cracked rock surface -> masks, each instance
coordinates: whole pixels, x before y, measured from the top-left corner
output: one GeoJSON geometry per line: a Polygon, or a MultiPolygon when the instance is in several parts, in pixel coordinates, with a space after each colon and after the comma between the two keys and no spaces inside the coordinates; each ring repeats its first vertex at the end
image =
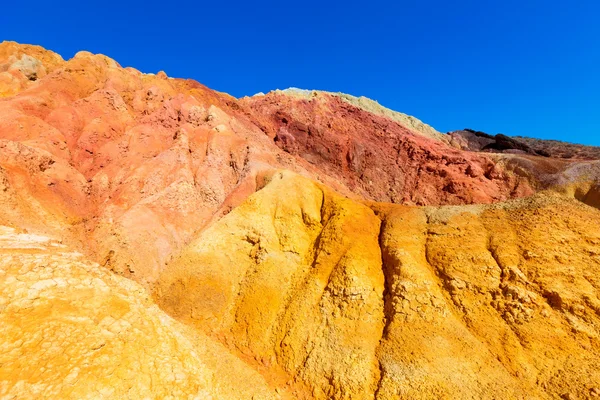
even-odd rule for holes
{"type": "Polygon", "coordinates": [[[75,399],[122,398],[169,398],[173,399],[222,398],[238,395],[268,399],[277,397],[258,374],[218,344],[204,336],[190,333],[156,306],[140,285],[111,273],[97,264],[85,260],[80,253],[70,251],[63,245],[43,236],[17,233],[12,228],[0,227],[0,393],[3,398],[71,398],[75,399]],[[236,380],[243,378],[253,382],[251,386],[236,380]],[[231,374],[229,368],[235,368],[235,375],[231,374]]]}

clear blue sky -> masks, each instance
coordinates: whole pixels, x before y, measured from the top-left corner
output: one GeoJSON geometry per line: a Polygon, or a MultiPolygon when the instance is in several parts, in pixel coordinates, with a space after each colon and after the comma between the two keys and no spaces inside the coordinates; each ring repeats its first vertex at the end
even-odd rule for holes
{"type": "Polygon", "coordinates": [[[290,86],[343,92],[370,97],[393,109],[414,115],[443,132],[468,127],[488,132],[558,139],[600,146],[600,2],[588,0],[560,1],[553,0],[453,1],[431,0],[395,1],[221,1],[167,1],[154,4],[150,1],[13,1],[3,3],[0,18],[0,39],[39,44],[68,58],[81,49],[111,56],[124,66],[132,66],[144,72],[166,71],[170,76],[196,79],[210,87],[238,97],[290,86]]]}

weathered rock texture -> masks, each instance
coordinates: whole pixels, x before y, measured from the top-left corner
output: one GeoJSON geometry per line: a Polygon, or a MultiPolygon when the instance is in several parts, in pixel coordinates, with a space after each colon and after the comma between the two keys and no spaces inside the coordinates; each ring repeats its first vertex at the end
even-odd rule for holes
{"type": "Polygon", "coordinates": [[[37,48],[5,42],[0,48],[8,63],[15,58],[34,57],[41,63],[47,59],[53,62],[46,70],[53,72],[35,81],[28,80],[19,72],[22,85],[17,94],[0,101],[0,198],[4,206],[0,210],[0,222],[61,236],[66,240],[82,242],[87,252],[116,272],[130,276],[135,273],[138,281],[152,283],[169,257],[185,243],[212,218],[226,212],[255,190],[255,177],[266,169],[287,168],[325,182],[347,194],[352,193],[315,167],[282,151],[258,128],[245,117],[233,97],[212,91],[193,81],[169,79],[164,74],[146,75],[131,68],[122,68],[114,61],[104,56],[81,52],[67,62],[49,52],[37,48]]]}
{"type": "Polygon", "coordinates": [[[554,398],[565,393],[585,397],[600,383],[600,375],[595,366],[600,362],[600,319],[598,294],[600,266],[600,212],[575,200],[549,193],[500,205],[421,208],[372,203],[362,204],[344,198],[302,178],[281,172],[268,185],[199,236],[165,269],[155,296],[166,312],[204,332],[224,337],[229,344],[267,364],[279,367],[310,388],[314,399],[472,398],[554,398]]]}
{"type": "Polygon", "coordinates": [[[488,156],[463,152],[451,147],[444,141],[419,135],[394,120],[378,114],[374,114],[347,102],[341,97],[324,92],[311,92],[310,96],[299,96],[293,91],[289,93],[278,91],[264,95],[241,99],[242,103],[248,107],[267,135],[285,152],[301,157],[316,165],[363,197],[371,200],[420,205],[440,204],[490,203],[530,195],[533,191],[528,180],[507,170],[502,164],[488,156]]]}
{"type": "Polygon", "coordinates": [[[469,151],[421,122],[359,98],[322,92],[279,91],[240,100],[211,90],[194,81],[168,78],[164,72],[153,75],[122,67],[109,57],[81,52],[69,61],[39,47],[6,42],[0,44],[0,247],[0,398],[142,398],[289,399],[589,398],[600,394],[600,302],[598,298],[600,269],[600,161],[534,155],[469,151]]]}
{"type": "Polygon", "coordinates": [[[358,97],[342,93],[338,93],[310,90],[306,90],[294,88],[290,88],[282,91],[275,91],[309,100],[322,94],[326,94],[338,97],[350,104],[373,114],[385,117],[390,119],[409,129],[414,133],[433,139],[449,142],[449,137],[439,132],[429,125],[412,116],[401,113],[387,108],[381,105],[376,101],[370,99],[364,96],[358,97]]]}
{"type": "Polygon", "coordinates": [[[506,153],[537,155],[547,157],[551,154],[543,150],[537,150],[531,147],[522,141],[502,134],[491,135],[484,132],[467,129],[451,132],[448,135],[452,144],[456,145],[462,149],[472,151],[482,151],[506,153]]]}
{"type": "Polygon", "coordinates": [[[269,399],[278,397],[259,374],[229,352],[221,345],[201,334],[190,331],[158,309],[149,298],[142,287],[130,280],[115,275],[99,265],[87,261],[58,242],[44,236],[16,233],[14,229],[0,226],[0,396],[7,399],[48,398],[74,399],[127,398],[193,399],[204,398],[254,398],[269,399]]]}

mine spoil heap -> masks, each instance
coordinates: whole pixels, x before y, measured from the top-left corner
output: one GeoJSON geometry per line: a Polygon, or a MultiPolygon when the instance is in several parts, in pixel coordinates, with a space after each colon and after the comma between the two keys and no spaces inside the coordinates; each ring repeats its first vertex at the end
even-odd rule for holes
{"type": "Polygon", "coordinates": [[[489,134],[470,129],[443,134],[416,118],[386,108],[371,99],[321,91],[288,89],[238,99],[212,90],[195,81],[168,77],[164,72],[148,75],[103,56],[80,51],[70,61],[42,47],[6,42],[0,43],[0,398],[303,399],[600,399],[600,154],[597,148],[489,134]]]}

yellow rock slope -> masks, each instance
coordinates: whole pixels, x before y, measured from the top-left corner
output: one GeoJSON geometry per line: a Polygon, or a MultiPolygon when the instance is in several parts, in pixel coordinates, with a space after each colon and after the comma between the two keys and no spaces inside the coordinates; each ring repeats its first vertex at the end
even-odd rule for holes
{"type": "Polygon", "coordinates": [[[306,178],[285,171],[273,173],[256,193],[221,219],[215,221],[166,266],[153,290],[154,302],[139,285],[87,260],[55,240],[6,228],[0,228],[0,398],[35,398],[394,399],[514,399],[592,398],[600,394],[600,301],[597,294],[600,287],[600,211],[571,198],[555,193],[540,193],[528,199],[483,206],[414,207],[352,201],[306,178]]]}
{"type": "Polygon", "coordinates": [[[43,236],[16,233],[12,228],[0,227],[0,399],[52,398],[57,399],[150,399],[204,399],[245,398],[268,399],[280,397],[269,389],[262,377],[216,342],[192,332],[163,313],[149,298],[142,287],[127,279],[119,277],[96,264],[85,261],[80,254],[68,251],[62,245],[43,236]]]}
{"type": "Polygon", "coordinates": [[[310,393],[295,392],[296,397],[327,399],[386,399],[453,398],[469,399],[587,397],[600,392],[600,341],[600,302],[597,295],[600,284],[600,212],[573,199],[548,193],[499,205],[423,208],[383,204],[362,204],[342,197],[306,179],[286,172],[275,174],[269,184],[201,234],[187,249],[164,270],[154,296],[169,314],[203,332],[222,337],[234,352],[244,354],[269,370],[282,370],[290,376],[289,384],[302,383],[310,393]]]}

